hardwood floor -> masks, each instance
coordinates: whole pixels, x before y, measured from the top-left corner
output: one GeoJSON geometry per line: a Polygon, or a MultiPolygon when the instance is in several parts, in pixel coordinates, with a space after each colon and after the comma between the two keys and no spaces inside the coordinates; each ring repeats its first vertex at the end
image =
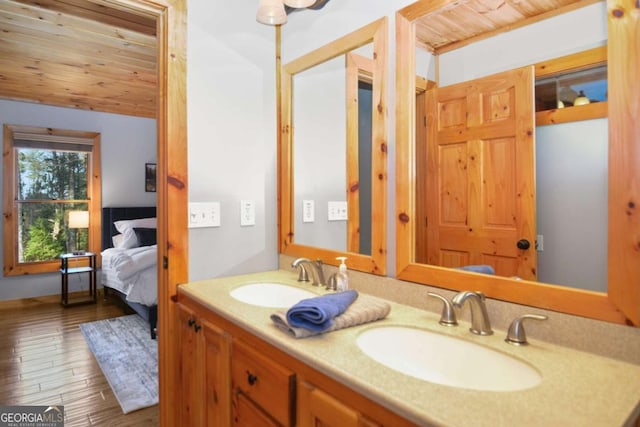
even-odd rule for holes
{"type": "Polygon", "coordinates": [[[89,349],[78,326],[82,323],[125,315],[123,304],[114,298],[106,301],[100,296],[97,304],[76,306],[64,308],[56,301],[40,302],[23,307],[0,307],[0,405],[64,405],[66,427],[73,426],[159,426],[158,405],[124,415],[94,356],[89,349]]]}

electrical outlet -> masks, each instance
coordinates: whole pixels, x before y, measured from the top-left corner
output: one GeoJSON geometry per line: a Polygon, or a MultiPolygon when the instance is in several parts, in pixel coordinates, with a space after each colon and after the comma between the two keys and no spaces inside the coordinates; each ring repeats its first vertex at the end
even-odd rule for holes
{"type": "Polygon", "coordinates": [[[188,227],[191,228],[220,227],[221,223],[220,206],[220,202],[209,202],[207,203],[189,203],[189,212],[188,227]]]}
{"type": "Polygon", "coordinates": [[[314,200],[303,200],[303,223],[311,223],[315,221],[315,211],[314,200]]]}
{"type": "Polygon", "coordinates": [[[255,205],[253,200],[241,200],[240,207],[240,226],[251,226],[255,225],[256,218],[255,217],[255,205]]]}

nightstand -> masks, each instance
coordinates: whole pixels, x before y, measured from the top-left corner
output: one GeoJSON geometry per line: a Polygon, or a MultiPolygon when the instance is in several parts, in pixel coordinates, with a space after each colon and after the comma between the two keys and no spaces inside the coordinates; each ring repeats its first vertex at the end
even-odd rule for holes
{"type": "Polygon", "coordinates": [[[91,252],[85,252],[81,254],[69,253],[60,255],[61,261],[61,304],[66,307],[79,304],[96,303],[97,299],[96,268],[96,254],[91,252]],[[70,275],[78,274],[89,273],[89,292],[87,296],[83,297],[73,298],[70,302],[69,297],[69,289],[68,284],[70,275]],[[80,266],[70,267],[70,261],[76,261],[72,264],[83,264],[80,266]],[[80,263],[84,258],[88,261],[80,263]]]}

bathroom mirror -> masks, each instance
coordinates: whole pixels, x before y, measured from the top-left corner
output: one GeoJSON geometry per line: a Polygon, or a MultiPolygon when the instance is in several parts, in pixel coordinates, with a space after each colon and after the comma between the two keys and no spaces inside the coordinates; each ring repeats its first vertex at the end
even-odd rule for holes
{"type": "Polygon", "coordinates": [[[280,160],[280,253],[314,259],[320,258],[327,264],[337,265],[336,256],[347,256],[349,269],[384,275],[386,270],[386,187],[387,183],[386,160],[386,68],[387,18],[383,18],[284,65],[281,72],[281,139],[279,156],[280,160]]]}
{"type": "MultiPolygon", "coordinates": [[[[416,45],[429,46],[436,56],[469,44],[469,40],[455,38],[440,25],[437,12],[429,2],[421,1],[400,10],[397,15],[396,100],[397,104],[396,129],[397,156],[396,171],[396,218],[397,276],[401,279],[457,290],[467,289],[482,290],[489,297],[613,322],[639,324],[638,288],[639,270],[636,266],[639,262],[632,236],[638,234],[638,224],[630,224],[621,211],[626,207],[631,216],[636,203],[630,203],[620,191],[625,179],[638,179],[635,164],[618,169],[611,166],[624,163],[625,152],[636,148],[625,146],[621,149],[624,144],[638,144],[637,135],[623,143],[616,136],[621,132],[629,134],[634,125],[615,114],[616,110],[628,108],[616,100],[628,96],[630,86],[637,84],[616,70],[624,70],[625,61],[619,47],[609,48],[608,62],[609,72],[609,157],[608,188],[609,198],[608,221],[608,264],[607,292],[596,292],[514,278],[468,272],[416,262],[416,239],[419,228],[416,223],[415,171],[416,163],[416,92],[415,79],[416,45]],[[432,35],[418,42],[417,32],[424,34],[432,30],[432,35]],[[629,295],[636,298],[629,301],[629,295]]],[[[512,28],[535,22],[541,22],[539,18],[532,21],[504,23],[512,28]]],[[[473,25],[463,26],[477,42],[479,33],[473,33],[473,25]]],[[[505,30],[495,26],[485,36],[500,34],[505,30]]],[[[577,9],[575,5],[571,5],[551,13],[559,13],[577,9]]],[[[634,38],[618,29],[616,42],[625,37],[634,38]]],[[[609,37],[611,38],[611,17],[609,13],[609,37]]],[[[592,260],[581,260],[587,263],[592,260]]]]}

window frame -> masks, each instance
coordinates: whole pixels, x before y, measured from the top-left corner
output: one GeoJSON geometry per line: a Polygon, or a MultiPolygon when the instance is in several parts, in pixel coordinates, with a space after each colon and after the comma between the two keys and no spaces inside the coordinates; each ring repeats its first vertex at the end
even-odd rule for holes
{"type": "Polygon", "coordinates": [[[13,276],[29,274],[38,274],[58,271],[60,267],[60,260],[33,262],[19,262],[17,238],[18,234],[17,171],[17,159],[15,145],[16,136],[20,135],[20,139],[31,137],[42,142],[51,141],[59,142],[64,139],[70,142],[81,140],[91,145],[88,177],[87,178],[87,194],[89,215],[90,219],[88,233],[88,251],[99,254],[101,245],[101,184],[100,133],[4,124],[3,133],[4,142],[3,171],[3,256],[4,260],[3,269],[4,276],[13,276]]]}

